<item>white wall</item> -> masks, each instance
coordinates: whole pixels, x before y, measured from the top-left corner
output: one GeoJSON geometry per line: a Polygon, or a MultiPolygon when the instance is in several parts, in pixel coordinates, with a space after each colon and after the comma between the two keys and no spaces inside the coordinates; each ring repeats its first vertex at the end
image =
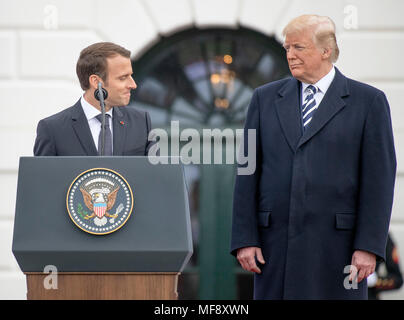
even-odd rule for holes
{"type": "MultiPolygon", "coordinates": [[[[337,65],[345,75],[367,82],[385,91],[391,104],[398,161],[398,176],[391,228],[398,243],[402,258],[404,253],[404,112],[400,102],[404,100],[404,68],[401,62],[401,54],[404,50],[404,20],[400,17],[404,9],[404,0],[350,0],[345,1],[323,0],[158,0],[0,0],[0,109],[3,116],[0,125],[0,150],[4,150],[0,158],[0,191],[3,199],[0,211],[0,299],[26,299],[25,277],[19,269],[11,252],[11,248],[19,156],[31,156],[37,122],[42,118],[73,104],[82,93],[75,75],[75,64],[82,48],[97,41],[113,41],[130,49],[135,57],[162,35],[168,35],[193,25],[198,27],[221,26],[234,28],[240,25],[258,30],[268,35],[274,35],[279,39],[283,27],[291,18],[304,13],[314,13],[330,16],[336,22],[341,55],[337,65]],[[358,17],[358,29],[347,29],[356,21],[349,15],[356,10],[358,17]]],[[[386,295],[389,299],[404,299],[404,290],[386,295]]]]}

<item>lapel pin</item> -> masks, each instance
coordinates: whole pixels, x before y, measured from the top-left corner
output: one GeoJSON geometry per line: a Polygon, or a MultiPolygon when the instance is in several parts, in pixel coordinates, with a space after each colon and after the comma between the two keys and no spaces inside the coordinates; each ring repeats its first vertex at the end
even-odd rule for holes
{"type": "Polygon", "coordinates": [[[124,125],[124,121],[120,121],[120,124],[123,125],[124,125]]]}

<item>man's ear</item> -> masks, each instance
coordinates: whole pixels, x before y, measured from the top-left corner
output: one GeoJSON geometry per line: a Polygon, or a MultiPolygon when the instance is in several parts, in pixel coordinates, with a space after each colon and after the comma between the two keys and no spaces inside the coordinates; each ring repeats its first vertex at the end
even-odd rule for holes
{"type": "Polygon", "coordinates": [[[89,83],[91,88],[95,90],[96,89],[98,88],[98,82],[101,82],[103,87],[104,85],[102,79],[97,75],[93,74],[89,76],[89,83]]]}
{"type": "Polygon", "coordinates": [[[322,55],[323,59],[328,60],[329,60],[330,57],[332,52],[332,49],[328,47],[324,48],[322,50],[322,55]]]}

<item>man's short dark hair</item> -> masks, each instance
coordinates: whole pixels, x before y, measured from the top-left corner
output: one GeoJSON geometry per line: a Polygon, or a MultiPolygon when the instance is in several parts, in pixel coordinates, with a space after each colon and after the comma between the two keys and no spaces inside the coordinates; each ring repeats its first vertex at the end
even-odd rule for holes
{"type": "Polygon", "coordinates": [[[107,62],[107,58],[114,57],[112,56],[120,55],[124,57],[130,58],[130,51],[116,44],[109,42],[100,42],[91,45],[85,48],[81,51],[80,56],[77,62],[76,68],[76,72],[82,89],[87,91],[90,87],[89,80],[90,75],[95,74],[99,76],[105,83],[107,80],[107,73],[108,69],[107,62]]]}

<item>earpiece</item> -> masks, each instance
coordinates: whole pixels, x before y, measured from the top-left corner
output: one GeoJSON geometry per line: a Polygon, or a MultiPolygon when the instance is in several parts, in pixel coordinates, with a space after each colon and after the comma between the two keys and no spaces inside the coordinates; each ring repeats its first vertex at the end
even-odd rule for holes
{"type": "MultiPolygon", "coordinates": [[[[99,82],[98,88],[101,88],[103,94],[103,98],[104,100],[107,99],[108,95],[108,93],[106,89],[102,88],[102,85],[101,87],[99,82]]],[[[100,100],[99,89],[96,89],[94,92],[94,96],[99,102],[100,100]]]]}

